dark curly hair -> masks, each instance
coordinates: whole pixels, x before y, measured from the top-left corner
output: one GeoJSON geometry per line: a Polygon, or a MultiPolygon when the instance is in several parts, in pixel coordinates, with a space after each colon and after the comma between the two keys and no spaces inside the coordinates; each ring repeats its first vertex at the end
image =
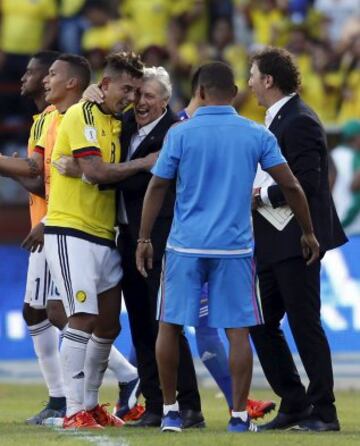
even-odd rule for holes
{"type": "Polygon", "coordinates": [[[286,95],[295,92],[299,90],[301,83],[300,73],[291,53],[284,49],[269,47],[253,56],[251,62],[256,64],[261,74],[272,76],[274,84],[277,87],[286,95]]]}

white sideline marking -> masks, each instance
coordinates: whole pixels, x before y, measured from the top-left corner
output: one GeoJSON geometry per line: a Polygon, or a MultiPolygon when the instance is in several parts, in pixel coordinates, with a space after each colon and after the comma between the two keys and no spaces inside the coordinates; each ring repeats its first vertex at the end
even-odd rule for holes
{"type": "Polygon", "coordinates": [[[74,430],[64,430],[61,428],[55,428],[54,430],[63,435],[77,438],[88,442],[93,444],[97,446],[130,446],[128,442],[124,439],[120,437],[113,438],[106,435],[91,435],[87,432],[78,431],[74,430]]]}

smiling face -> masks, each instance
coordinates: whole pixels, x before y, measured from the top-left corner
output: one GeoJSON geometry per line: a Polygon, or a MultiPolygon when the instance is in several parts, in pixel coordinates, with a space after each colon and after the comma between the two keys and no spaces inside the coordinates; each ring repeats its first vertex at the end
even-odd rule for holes
{"type": "Polygon", "coordinates": [[[256,63],[253,63],[250,70],[250,75],[249,79],[248,84],[250,88],[256,97],[258,101],[259,105],[267,107],[267,103],[265,97],[266,97],[268,81],[267,76],[261,73],[256,63]]]}
{"type": "Polygon", "coordinates": [[[116,114],[121,112],[134,102],[135,98],[135,92],[141,80],[134,77],[129,73],[124,71],[113,77],[104,77],[101,88],[104,94],[104,105],[107,111],[113,114],[116,114]]]}
{"type": "Polygon", "coordinates": [[[152,122],[160,117],[164,112],[168,103],[168,99],[164,90],[157,80],[144,80],[140,86],[136,94],[135,105],[135,118],[139,127],[142,127],[152,122]]]}
{"type": "Polygon", "coordinates": [[[49,69],[49,73],[43,80],[45,91],[45,98],[48,103],[52,104],[56,104],[63,99],[67,92],[67,85],[71,77],[70,72],[69,66],[68,62],[60,60],[56,60],[49,69]]]}
{"type": "Polygon", "coordinates": [[[34,97],[43,93],[43,80],[47,73],[44,67],[36,58],[31,58],[28,64],[25,72],[21,79],[21,95],[24,96],[34,97]]]}

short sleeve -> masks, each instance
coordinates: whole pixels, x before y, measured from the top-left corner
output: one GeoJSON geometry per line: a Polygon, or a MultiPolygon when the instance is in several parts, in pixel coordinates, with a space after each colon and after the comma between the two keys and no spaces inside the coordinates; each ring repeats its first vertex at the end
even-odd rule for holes
{"type": "Polygon", "coordinates": [[[260,161],[259,161],[262,168],[264,170],[268,169],[277,165],[283,164],[287,162],[281,153],[280,148],[274,135],[268,130],[264,130],[262,138],[261,151],[260,161]]]}
{"type": "Polygon", "coordinates": [[[77,104],[67,111],[63,119],[61,127],[63,132],[66,132],[69,145],[74,158],[79,158],[87,156],[101,156],[101,151],[98,139],[98,131],[96,127],[95,120],[91,110],[92,104],[87,102],[83,103],[77,104]]]}
{"type": "Polygon", "coordinates": [[[33,140],[34,152],[38,153],[42,156],[44,156],[44,150],[46,146],[46,139],[49,128],[53,118],[54,118],[54,112],[49,111],[45,110],[41,115],[34,125],[33,140]]]}
{"type": "Polygon", "coordinates": [[[181,156],[181,138],[178,132],[175,132],[175,128],[169,130],[166,137],[158,159],[151,172],[155,175],[161,178],[168,179],[174,179],[177,175],[177,171],[179,163],[181,156]]]}

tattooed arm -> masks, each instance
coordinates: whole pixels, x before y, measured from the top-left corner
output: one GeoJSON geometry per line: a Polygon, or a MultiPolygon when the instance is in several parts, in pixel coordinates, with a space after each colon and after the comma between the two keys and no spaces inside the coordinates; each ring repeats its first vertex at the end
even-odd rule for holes
{"type": "Polygon", "coordinates": [[[18,176],[30,178],[35,178],[42,175],[43,169],[43,160],[41,154],[35,153],[29,158],[17,158],[1,156],[0,159],[0,175],[14,177],[18,176]]]}
{"type": "MultiPolygon", "coordinates": [[[[123,180],[142,171],[149,171],[156,161],[158,154],[156,153],[152,153],[145,157],[121,163],[104,163],[101,157],[97,156],[86,156],[77,159],[78,164],[81,171],[89,182],[93,184],[104,184],[115,183],[123,180]]],[[[61,174],[66,174],[63,168],[61,157],[58,161],[54,161],[53,164],[61,174]]]]}

